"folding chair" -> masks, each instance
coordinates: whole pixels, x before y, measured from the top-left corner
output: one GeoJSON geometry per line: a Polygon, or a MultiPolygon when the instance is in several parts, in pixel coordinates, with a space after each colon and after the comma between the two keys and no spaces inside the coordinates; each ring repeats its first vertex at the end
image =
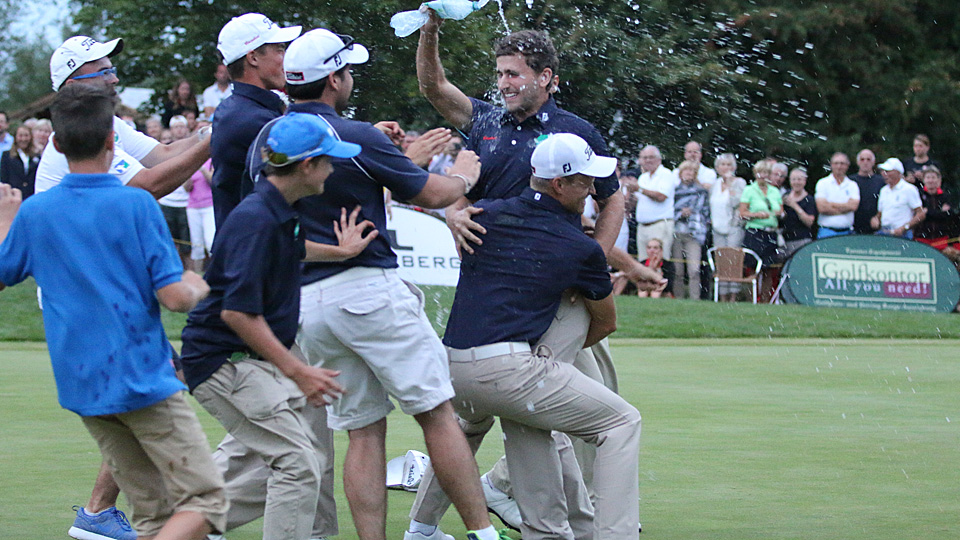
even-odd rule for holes
{"type": "Polygon", "coordinates": [[[762,261],[756,252],[746,248],[718,247],[709,248],[707,255],[709,264],[714,276],[714,303],[719,301],[719,282],[751,283],[753,303],[757,304],[758,294],[758,282],[762,265],[762,261]],[[752,256],[756,262],[756,266],[753,275],[744,275],[744,264],[745,254],[752,256]]]}

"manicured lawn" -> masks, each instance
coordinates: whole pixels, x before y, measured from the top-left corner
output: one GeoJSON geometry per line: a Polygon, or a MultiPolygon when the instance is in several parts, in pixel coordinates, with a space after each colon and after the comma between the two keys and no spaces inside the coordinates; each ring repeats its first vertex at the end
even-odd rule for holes
{"type": "MultiPolygon", "coordinates": [[[[960,340],[784,339],[637,340],[621,339],[613,341],[623,395],[644,414],[640,485],[644,539],[777,539],[820,538],[862,540],[914,538],[954,540],[960,536],[960,468],[960,364],[955,359],[960,340]]],[[[27,539],[63,538],[72,520],[71,505],[85,503],[99,463],[96,447],[76,417],[58,407],[46,352],[42,344],[0,343],[0,415],[4,418],[0,448],[0,538],[27,539]]],[[[396,413],[389,416],[388,457],[424,447],[414,421],[396,413]]],[[[387,538],[400,540],[413,494],[392,491],[387,538]]],[[[491,434],[477,459],[484,471],[502,452],[498,434],[491,434]]],[[[229,540],[252,540],[260,537],[259,521],[228,534],[229,540]]],[[[340,497],[341,539],[355,538],[348,509],[340,497]]],[[[199,413],[213,445],[224,431],[204,412],[199,413]]],[[[451,511],[441,527],[462,539],[465,531],[451,511]]],[[[339,458],[344,454],[345,436],[337,434],[339,458]]],[[[748,311],[755,324],[761,324],[762,311],[748,311]]]]}

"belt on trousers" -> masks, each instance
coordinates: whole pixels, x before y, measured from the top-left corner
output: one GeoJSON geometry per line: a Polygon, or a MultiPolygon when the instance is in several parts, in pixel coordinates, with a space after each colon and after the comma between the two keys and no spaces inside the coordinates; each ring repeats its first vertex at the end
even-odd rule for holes
{"type": "Polygon", "coordinates": [[[465,349],[447,348],[448,355],[450,362],[468,362],[482,360],[494,357],[518,353],[529,353],[531,349],[530,345],[525,342],[502,342],[465,349]]]}
{"type": "Polygon", "coordinates": [[[388,269],[376,267],[355,267],[304,286],[304,288],[309,287],[317,287],[324,289],[359,279],[378,276],[385,276],[388,272],[395,271],[395,269],[388,269]]]}
{"type": "Polygon", "coordinates": [[[830,230],[836,232],[846,232],[851,231],[854,229],[852,227],[844,228],[837,228],[825,226],[820,226],[820,228],[822,228],[830,230]]]}
{"type": "Polygon", "coordinates": [[[640,225],[645,226],[651,226],[656,224],[662,222],[672,221],[672,219],[667,218],[645,223],[640,223],[640,225]]]}

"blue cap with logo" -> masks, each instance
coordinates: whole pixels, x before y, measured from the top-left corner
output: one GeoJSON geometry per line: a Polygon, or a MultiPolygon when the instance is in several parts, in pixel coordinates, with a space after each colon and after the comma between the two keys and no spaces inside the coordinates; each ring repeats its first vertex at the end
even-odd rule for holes
{"type": "Polygon", "coordinates": [[[359,154],[362,149],[359,145],[338,140],[336,134],[326,121],[314,114],[300,113],[290,113],[277,120],[270,130],[263,152],[264,165],[269,164],[275,167],[282,167],[312,157],[323,155],[341,158],[350,158],[359,154]]]}

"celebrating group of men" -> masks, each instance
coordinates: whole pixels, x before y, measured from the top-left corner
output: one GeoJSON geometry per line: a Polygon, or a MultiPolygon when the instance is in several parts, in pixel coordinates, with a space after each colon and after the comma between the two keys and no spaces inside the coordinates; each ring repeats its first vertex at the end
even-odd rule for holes
{"type": "Polygon", "coordinates": [[[118,81],[111,59],[124,45],[80,36],[67,40],[51,58],[55,134],[41,161],[37,196],[20,206],[16,190],[0,189],[0,289],[34,275],[39,285],[61,405],[80,414],[105,457],[92,497],[69,531],[76,538],[205,538],[262,517],[264,539],[316,540],[339,534],[333,491],[333,429],[349,435],[342,482],[359,538],[385,539],[386,507],[385,462],[386,417],[397,403],[421,425],[431,461],[413,507],[406,540],[452,540],[437,525],[452,501],[473,540],[498,539],[487,512],[490,497],[515,498],[520,514],[506,506],[493,507],[528,539],[636,539],[639,529],[638,476],[639,412],[616,393],[617,384],[605,339],[617,326],[607,262],[652,287],[662,286],[658,277],[614,246],[625,208],[604,140],[592,125],[555,105],[558,57],[546,33],[516,31],[496,44],[497,82],[504,108],[468,97],[446,79],[438,51],[440,20],[435,14],[421,30],[416,67],[422,91],[442,115],[465,136],[466,146],[446,175],[428,173],[396,148],[404,134],[395,122],[372,124],[342,118],[353,91],[352,68],[371,59],[365,46],[328,30],[278,26],[265,15],[250,13],[231,19],[219,33],[218,49],[233,81],[233,92],[217,109],[212,130],[171,145],[158,145],[103,114],[118,81]],[[422,292],[399,278],[387,235],[383,188],[398,199],[428,208],[447,208],[448,223],[463,257],[460,282],[442,343],[424,314],[422,292]],[[211,154],[217,235],[205,278],[181,269],[174,253],[158,236],[158,211],[143,204],[142,189],[159,198],[183,183],[211,154]],[[177,370],[196,400],[229,432],[212,456],[174,376],[173,352],[159,326],[157,299],[168,308],[190,312],[177,370]],[[473,456],[496,416],[501,419],[506,457],[481,479],[473,456]],[[601,207],[592,239],[580,226],[585,199],[592,194],[601,207]],[[74,337],[92,324],[110,329],[108,348],[74,337]],[[120,489],[128,495],[134,532],[113,505],[120,489]],[[58,249],[61,257],[36,256],[33,249],[58,249]],[[287,109],[275,90],[284,90],[292,103],[287,109]],[[82,311],[103,312],[91,322],[82,311]]]}

